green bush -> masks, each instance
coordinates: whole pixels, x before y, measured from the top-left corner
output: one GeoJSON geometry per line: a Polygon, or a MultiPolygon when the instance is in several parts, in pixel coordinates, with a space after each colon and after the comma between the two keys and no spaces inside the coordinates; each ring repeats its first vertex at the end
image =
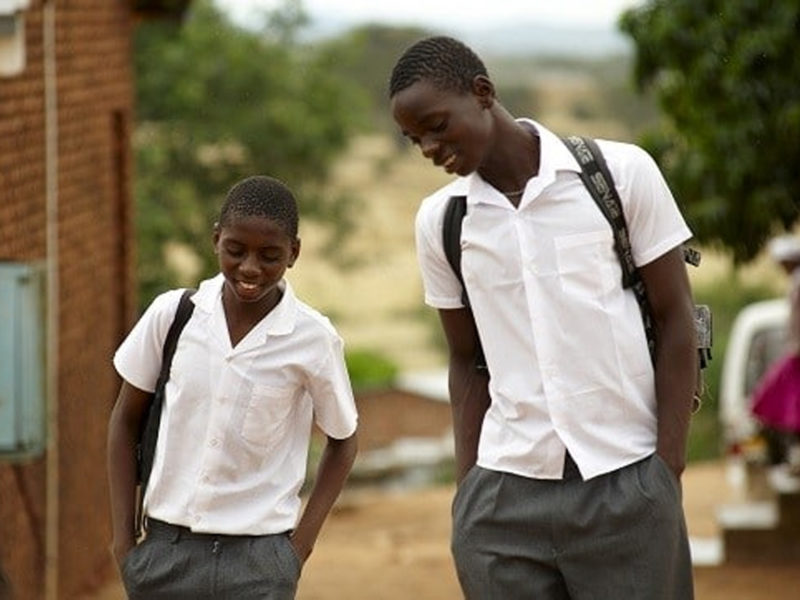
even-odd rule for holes
{"type": "Polygon", "coordinates": [[[345,359],[353,388],[357,390],[361,389],[388,386],[394,381],[398,371],[398,366],[381,354],[367,350],[356,350],[346,353],[345,359]]]}

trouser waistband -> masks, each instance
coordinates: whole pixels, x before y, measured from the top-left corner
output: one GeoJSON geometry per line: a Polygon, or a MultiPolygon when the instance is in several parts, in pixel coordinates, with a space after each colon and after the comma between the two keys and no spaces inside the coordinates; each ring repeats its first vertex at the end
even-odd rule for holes
{"type": "Polygon", "coordinates": [[[235,540],[248,539],[260,537],[268,537],[271,535],[284,535],[290,532],[285,532],[273,534],[254,535],[240,534],[233,535],[229,534],[200,532],[195,532],[186,526],[178,525],[147,517],[145,523],[145,529],[148,536],[152,536],[156,538],[165,539],[175,542],[181,539],[189,540],[208,541],[214,541],[235,540]]]}
{"type": "Polygon", "coordinates": [[[187,527],[181,525],[177,525],[148,517],[145,522],[145,528],[148,535],[156,538],[167,539],[174,542],[182,539],[193,540],[216,541],[226,538],[235,537],[242,537],[215,533],[194,532],[187,527]]]}

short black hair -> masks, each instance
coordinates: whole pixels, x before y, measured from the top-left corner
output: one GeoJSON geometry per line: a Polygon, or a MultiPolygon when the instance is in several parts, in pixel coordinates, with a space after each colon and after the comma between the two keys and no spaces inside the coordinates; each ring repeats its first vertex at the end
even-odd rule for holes
{"type": "Polygon", "coordinates": [[[229,225],[235,218],[253,216],[266,218],[275,221],[283,227],[290,238],[296,239],[298,232],[298,209],[296,200],[290,189],[282,182],[272,177],[266,176],[250,176],[233,185],[228,192],[220,212],[218,221],[220,228],[229,225]]]}
{"type": "Polygon", "coordinates": [[[451,90],[465,93],[470,91],[474,78],[479,75],[489,76],[483,61],[465,44],[451,37],[445,36],[434,36],[419,41],[408,47],[395,65],[392,72],[389,85],[389,97],[391,98],[404,89],[421,80],[429,80],[439,89],[447,91],[451,90]]]}

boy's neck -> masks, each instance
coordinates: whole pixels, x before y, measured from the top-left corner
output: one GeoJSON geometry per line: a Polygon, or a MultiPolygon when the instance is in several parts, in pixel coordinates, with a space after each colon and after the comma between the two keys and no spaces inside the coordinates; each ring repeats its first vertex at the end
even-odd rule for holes
{"type": "Polygon", "coordinates": [[[530,125],[518,122],[506,112],[507,118],[499,121],[498,136],[498,142],[487,162],[479,171],[482,178],[502,193],[509,194],[509,199],[513,204],[518,205],[520,193],[515,199],[511,197],[525,187],[529,179],[538,175],[540,163],[540,140],[537,132],[530,125]]]}
{"type": "Polygon", "coordinates": [[[233,297],[233,293],[223,287],[222,302],[227,327],[232,348],[234,347],[262,320],[277,306],[283,295],[283,291],[277,287],[272,290],[262,299],[257,302],[248,303],[240,301],[233,297]]]}

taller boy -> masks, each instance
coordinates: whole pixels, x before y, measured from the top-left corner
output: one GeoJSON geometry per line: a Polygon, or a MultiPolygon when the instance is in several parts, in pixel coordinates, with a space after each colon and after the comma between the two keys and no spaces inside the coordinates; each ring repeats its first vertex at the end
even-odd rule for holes
{"type": "Polygon", "coordinates": [[[395,65],[390,82],[391,109],[396,123],[427,159],[459,177],[424,200],[416,220],[417,251],[428,304],[438,309],[450,353],[449,382],[453,413],[459,486],[454,500],[452,548],[461,585],[469,599],[691,599],[693,586],[680,483],[697,369],[691,292],[680,246],[691,235],[655,162],[641,148],[617,142],[598,141],[622,199],[635,261],[643,278],[656,327],[657,349],[652,363],[635,295],[621,286],[621,268],[613,247],[612,230],[579,178],[579,164],[559,138],[536,121],[514,118],[500,103],[483,62],[467,46],[449,37],[432,37],[410,46],[395,65]],[[461,287],[444,254],[442,239],[444,209],[454,194],[468,197],[461,240],[463,274],[472,309],[463,306],[461,287]],[[479,339],[485,353],[488,373],[474,368],[479,339]]]}

